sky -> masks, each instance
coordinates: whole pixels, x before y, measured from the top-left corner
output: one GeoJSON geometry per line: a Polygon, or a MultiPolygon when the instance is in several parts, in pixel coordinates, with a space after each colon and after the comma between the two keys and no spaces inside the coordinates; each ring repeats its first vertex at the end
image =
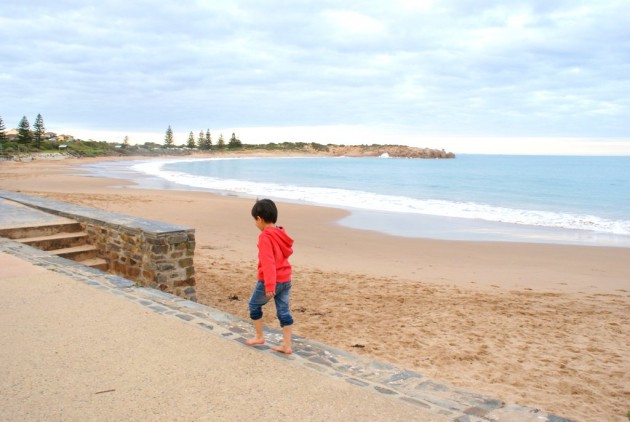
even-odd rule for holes
{"type": "Polygon", "coordinates": [[[457,153],[554,153],[630,155],[630,0],[529,0],[471,0],[284,1],[274,0],[170,1],[0,0],[0,115],[7,130],[15,128],[24,115],[32,126],[38,113],[42,115],[47,130],[97,140],[163,143],[167,126],[172,126],[176,143],[185,143],[189,132],[210,131],[215,141],[221,133],[227,140],[234,131],[244,144],[293,141],[346,144],[398,144],[445,149],[457,153]]]}

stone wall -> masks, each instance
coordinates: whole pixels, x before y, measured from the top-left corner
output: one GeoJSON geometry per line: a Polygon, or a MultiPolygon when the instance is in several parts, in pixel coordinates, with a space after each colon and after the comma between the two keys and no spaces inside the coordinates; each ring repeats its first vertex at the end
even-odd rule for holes
{"type": "Polygon", "coordinates": [[[134,281],[143,286],[155,288],[175,294],[189,300],[196,301],[194,261],[195,232],[192,228],[160,222],[63,202],[11,192],[0,192],[0,197],[14,201],[42,211],[75,220],[80,223],[88,234],[89,242],[98,248],[98,256],[108,262],[108,272],[134,281]]]}
{"type": "Polygon", "coordinates": [[[125,227],[112,227],[94,222],[84,221],[83,225],[90,239],[90,243],[97,247],[99,256],[107,261],[109,272],[135,281],[144,286],[157,288],[196,302],[196,297],[193,259],[195,246],[195,237],[194,230],[185,230],[167,233],[151,233],[125,227]]]}

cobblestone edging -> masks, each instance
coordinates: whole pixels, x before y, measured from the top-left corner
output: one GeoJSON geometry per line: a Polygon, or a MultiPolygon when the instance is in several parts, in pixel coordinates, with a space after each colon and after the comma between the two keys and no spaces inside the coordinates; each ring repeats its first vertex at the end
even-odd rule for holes
{"type": "Polygon", "coordinates": [[[53,200],[14,193],[0,192],[0,197],[23,204],[42,211],[78,221],[84,228],[88,235],[90,243],[98,248],[98,257],[107,261],[110,272],[136,281],[142,285],[170,292],[196,302],[195,280],[193,263],[195,243],[195,232],[192,228],[164,223],[100,210],[53,200]]]}
{"type": "MultiPolygon", "coordinates": [[[[294,335],[293,342],[294,354],[288,356],[272,351],[268,345],[254,346],[262,353],[270,354],[289,363],[314,370],[327,375],[339,378],[373,393],[386,395],[400,400],[437,415],[442,415],[455,422],[509,421],[530,422],[571,422],[570,420],[550,414],[541,410],[505,403],[497,399],[436,382],[420,374],[390,364],[373,361],[294,335]]],[[[246,338],[253,335],[253,328],[251,323],[229,314],[159,290],[139,286],[127,279],[102,272],[59,257],[52,256],[33,248],[0,237],[0,252],[8,253],[33,264],[66,276],[129,301],[163,315],[177,319],[207,332],[245,345],[246,338]]],[[[265,335],[267,343],[278,346],[281,342],[281,331],[269,329],[265,335]]]]}

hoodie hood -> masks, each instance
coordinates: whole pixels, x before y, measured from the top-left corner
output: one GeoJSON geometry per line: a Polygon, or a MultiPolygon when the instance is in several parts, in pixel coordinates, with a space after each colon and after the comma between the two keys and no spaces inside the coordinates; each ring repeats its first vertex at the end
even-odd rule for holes
{"type": "Polygon", "coordinates": [[[276,227],[272,226],[267,228],[261,233],[261,237],[269,237],[272,241],[277,247],[282,254],[284,258],[288,258],[293,252],[292,247],[294,242],[292,238],[288,236],[283,227],[276,227]]]}

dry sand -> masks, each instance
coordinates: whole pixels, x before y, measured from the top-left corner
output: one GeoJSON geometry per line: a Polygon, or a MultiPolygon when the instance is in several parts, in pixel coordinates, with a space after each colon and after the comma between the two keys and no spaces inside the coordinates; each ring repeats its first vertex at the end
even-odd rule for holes
{"type": "MultiPolygon", "coordinates": [[[[485,242],[463,242],[400,238],[341,227],[334,222],[346,213],[340,210],[280,203],[280,222],[295,239],[293,308],[296,334],[411,369],[441,381],[498,397],[507,402],[542,408],[552,413],[583,421],[627,421],[630,399],[630,249],[620,248],[485,242]]],[[[91,161],[87,159],[58,161],[37,161],[30,163],[0,162],[0,190],[15,191],[193,227],[197,234],[196,260],[198,301],[246,318],[248,298],[256,275],[256,229],[250,216],[251,200],[196,192],[164,191],[110,188],[125,182],[72,176],[78,172],[68,168],[91,161]]],[[[272,309],[264,320],[277,327],[272,309]]]]}

